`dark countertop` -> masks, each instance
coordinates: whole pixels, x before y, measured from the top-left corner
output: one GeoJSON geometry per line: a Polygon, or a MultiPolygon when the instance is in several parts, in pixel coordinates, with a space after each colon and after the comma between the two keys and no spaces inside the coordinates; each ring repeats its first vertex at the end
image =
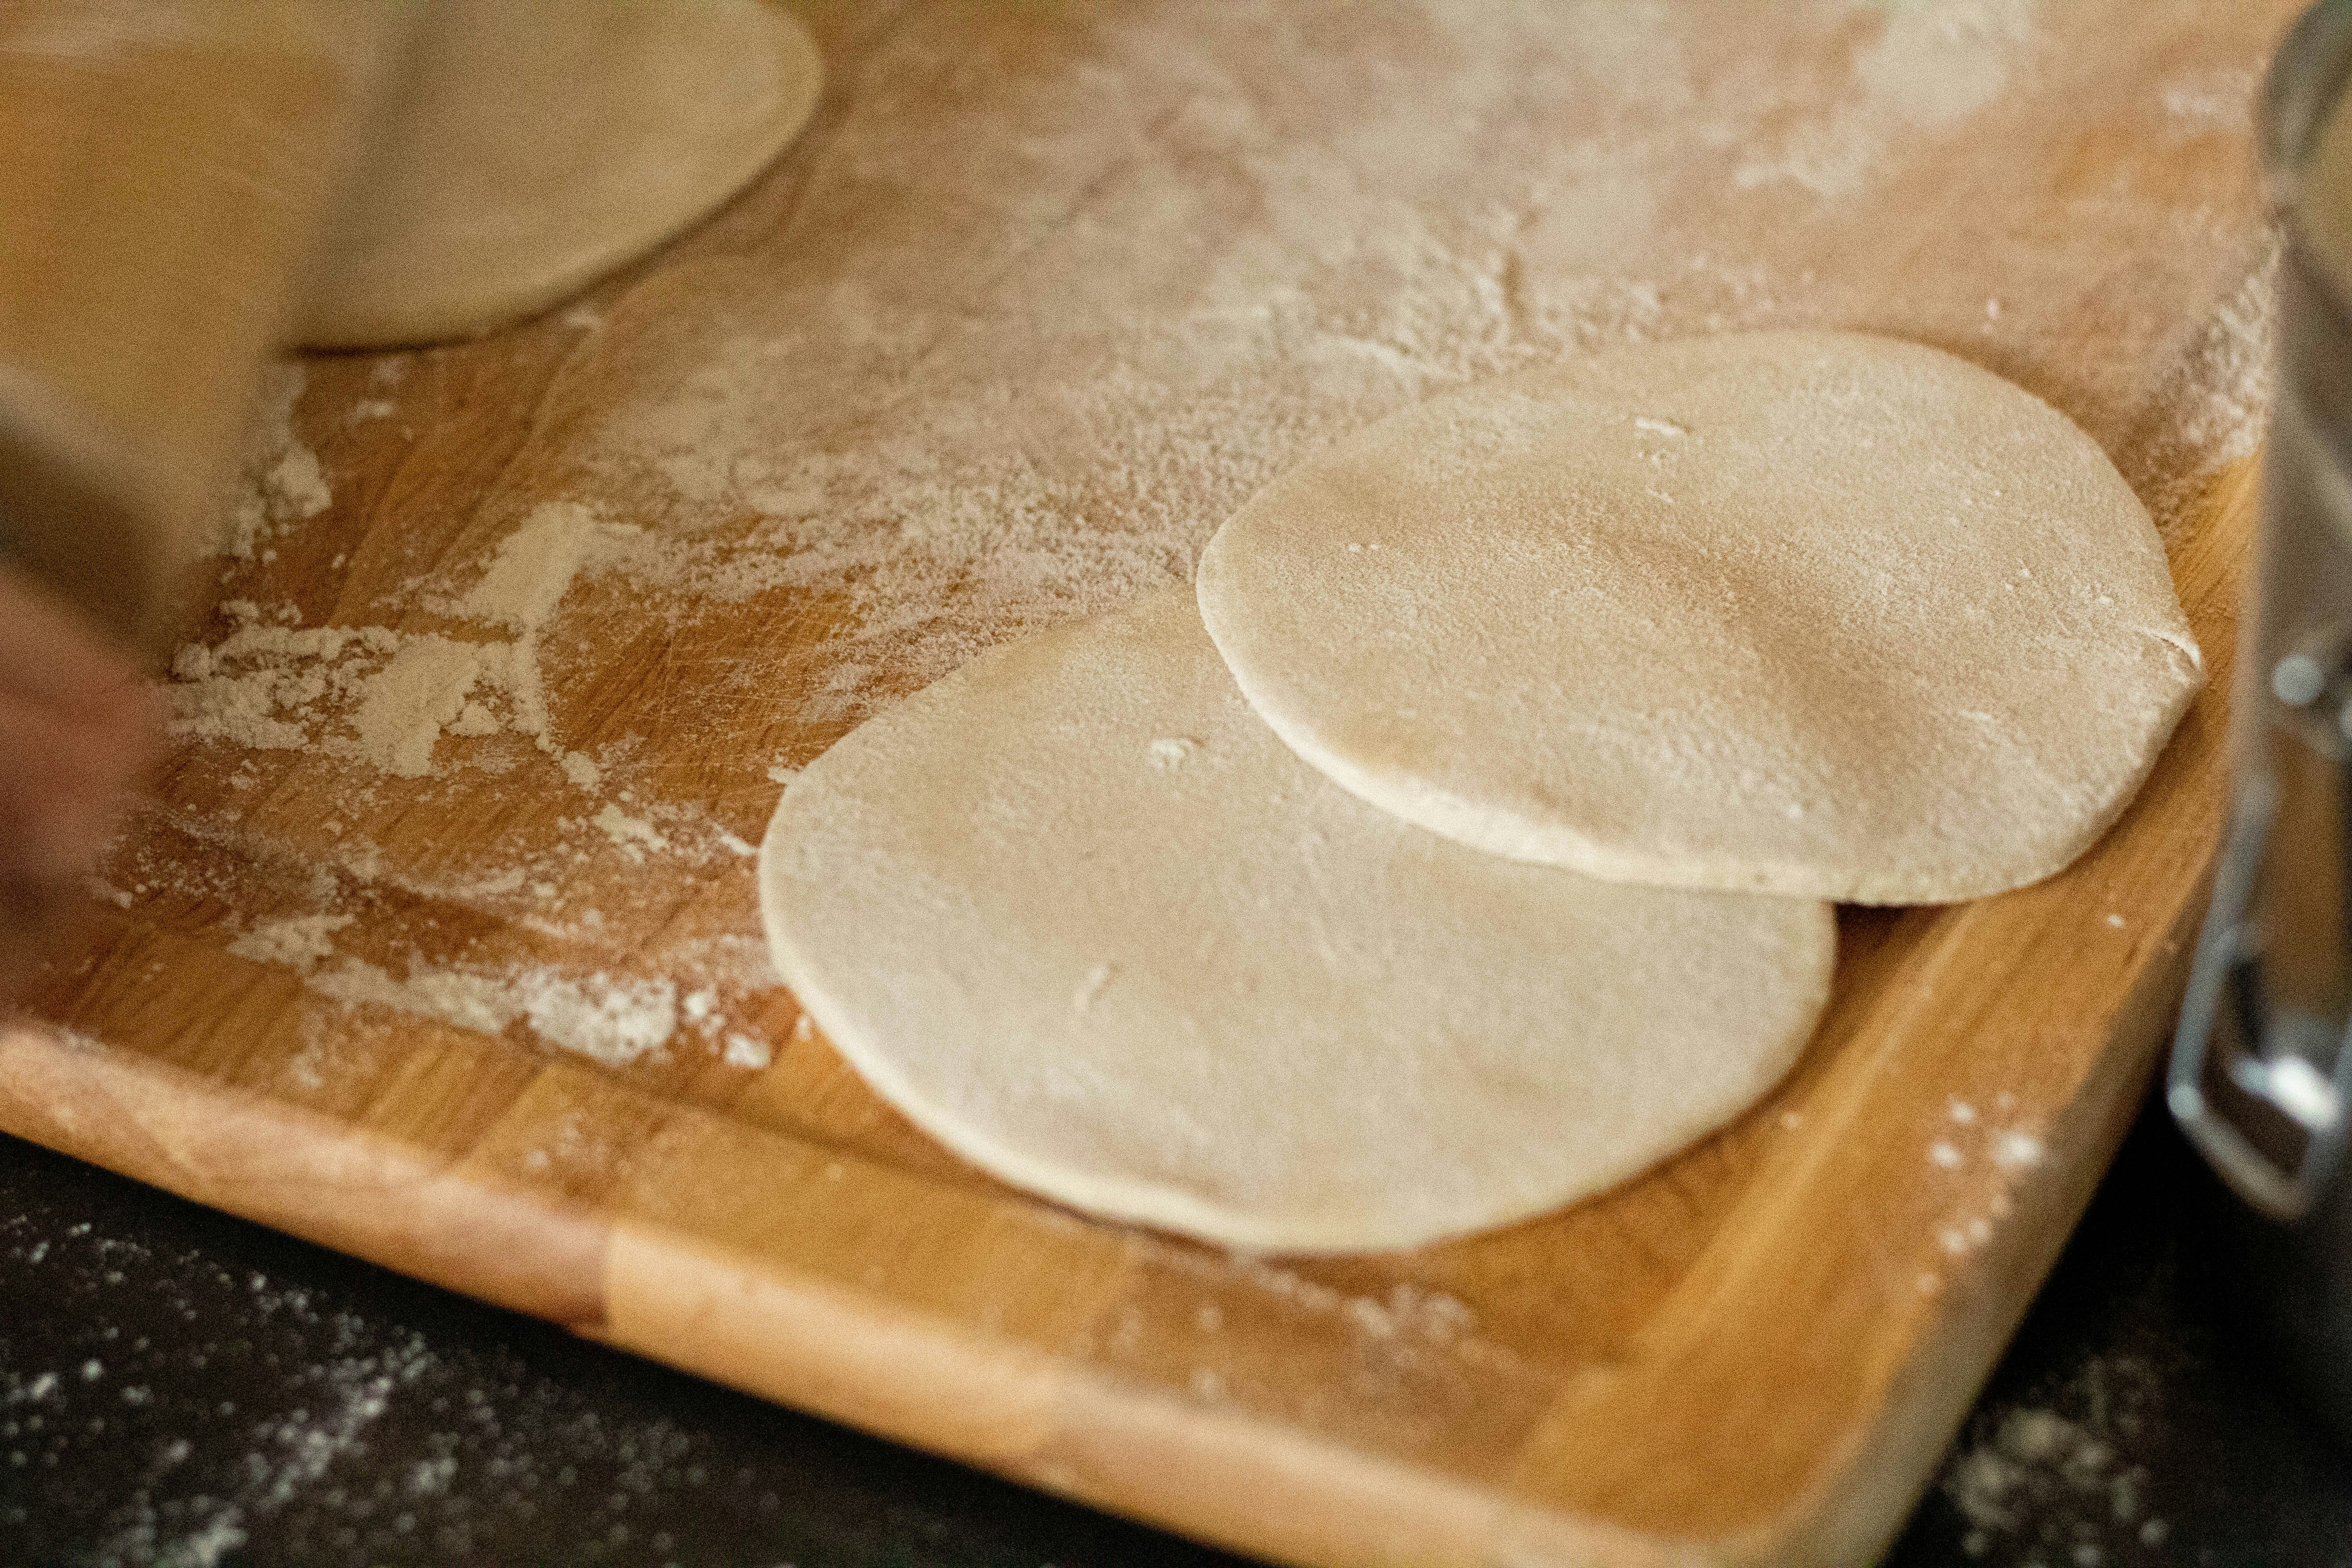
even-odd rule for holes
{"type": "MultiPolygon", "coordinates": [[[[0,1137],[0,1563],[194,1567],[242,1563],[365,1567],[410,1563],[541,1563],[814,1568],[1205,1568],[1241,1561],[705,1384],[0,1137]]],[[[2063,1568],[2179,1563],[2230,1568],[2352,1568],[2352,1467],[2240,1348],[2218,1302],[2221,1269],[2194,1240],[2204,1175],[2154,1109],[2139,1125],[1892,1557],[1895,1568],[1974,1563],[2063,1568]]]]}

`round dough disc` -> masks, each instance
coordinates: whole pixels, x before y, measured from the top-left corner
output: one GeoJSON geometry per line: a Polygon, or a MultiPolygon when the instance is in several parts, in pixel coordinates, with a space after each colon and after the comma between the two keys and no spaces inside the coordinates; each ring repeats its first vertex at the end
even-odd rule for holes
{"type": "Polygon", "coordinates": [[[1607,353],[1410,408],[1308,460],[1265,489],[1222,528],[1201,559],[1197,594],[1207,626],[1252,704],[1300,755],[1350,791],[1402,817],[1492,853],[1621,880],[1884,903],[1954,901],[2030,883],[2067,865],[2122,812],[2205,675],[2147,512],[2095,443],[2066,418],[2015,385],[1934,349],[1857,333],[1779,331],[1679,342],[1607,353]]]}
{"type": "Polygon", "coordinates": [[[1825,999],[1836,944],[1831,910],[1820,902],[1625,888],[1481,855],[1373,811],[1298,762],[1247,708],[1180,589],[1129,611],[1057,628],[998,649],[863,725],[802,773],[784,794],[761,852],[761,904],[777,965],[818,1025],[878,1093],[960,1154],[1007,1181],[1074,1206],[1244,1247],[1300,1252],[1400,1247],[1517,1220],[1610,1185],[1702,1136],[1762,1096],[1799,1053],[1825,999]]]}
{"type": "Polygon", "coordinates": [[[422,34],[412,84],[356,184],[357,198],[326,244],[298,340],[315,348],[382,347],[475,336],[551,306],[703,217],[748,183],[803,128],[824,81],[821,58],[803,24],[767,0],[471,0],[435,10],[422,34]]]}

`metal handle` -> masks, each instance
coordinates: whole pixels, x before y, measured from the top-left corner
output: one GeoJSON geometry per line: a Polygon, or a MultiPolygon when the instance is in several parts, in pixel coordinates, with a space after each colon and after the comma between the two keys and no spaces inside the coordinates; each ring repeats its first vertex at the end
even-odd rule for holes
{"type": "Polygon", "coordinates": [[[2278,1007],[2264,993],[2262,932],[2255,907],[2279,810],[2279,784],[2266,773],[2244,781],[2192,970],[2170,1065],[2167,1100],[2179,1123],[2235,1192],[2263,1215],[2284,1221],[2303,1217],[2326,1190],[2345,1154],[2347,1105],[2352,1105],[2352,1058],[2343,1024],[2296,1007],[2278,1007]]]}

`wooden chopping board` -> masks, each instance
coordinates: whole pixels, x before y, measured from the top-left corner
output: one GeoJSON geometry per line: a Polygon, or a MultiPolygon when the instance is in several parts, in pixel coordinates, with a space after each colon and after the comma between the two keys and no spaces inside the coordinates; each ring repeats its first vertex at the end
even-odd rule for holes
{"type": "Polygon", "coordinates": [[[2084,1204],[2137,1103],[2179,988],[2224,799],[2223,698],[2249,531],[2266,296],[2248,100],[2290,6],[1965,0],[1895,6],[1594,8],[845,5],[813,12],[831,81],[805,140],[718,221],[568,311],[464,348],[311,360],[263,423],[211,593],[172,685],[184,738],[19,1024],[0,1028],[0,1128],[665,1362],[1209,1540],[1309,1564],[1863,1563],[1892,1536],[2084,1204]],[[999,637],[1178,580],[1221,518],[1298,454],[1445,386],[1629,339],[1799,321],[1884,330],[1948,347],[2023,383],[2084,423],[2152,505],[2214,678],[2124,822],[2070,871],[2030,889],[1953,908],[1845,913],[1832,1009],[1790,1080],[1727,1131],[1591,1203],[1452,1246],[1333,1262],[1244,1258],[1066,1214],[963,1168],[866,1093],[766,969],[749,857],[783,779],[867,712],[999,637]]]}

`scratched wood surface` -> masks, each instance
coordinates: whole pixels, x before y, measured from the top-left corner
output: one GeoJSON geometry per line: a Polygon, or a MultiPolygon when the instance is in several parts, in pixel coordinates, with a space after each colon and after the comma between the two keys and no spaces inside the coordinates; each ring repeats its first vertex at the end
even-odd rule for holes
{"type": "Polygon", "coordinates": [[[220,649],[247,623],[494,642],[536,672],[544,711],[485,679],[485,720],[427,734],[431,766],[404,773],[353,729],[374,663],[274,710],[303,745],[191,734],[174,753],[16,1023],[0,1026],[0,1129],[667,1363],[1206,1539],[1298,1563],[1859,1563],[1891,1537],[2085,1202],[2140,1097],[2174,1005],[2216,843],[2229,659],[2253,510],[2244,384],[2259,358],[2261,227],[2243,101],[2286,8],[2074,2],[2031,13],[1991,4],[1663,14],[1599,63],[1588,12],[1475,25],[1444,8],[1298,9],[903,5],[813,10],[830,83],[810,134],[713,224],[557,315],[473,344],[404,355],[315,358],[236,551],[211,563],[191,644],[220,649]],[[1344,1260],[1247,1258],[1059,1211],[964,1168],[871,1097],[765,970],[748,858],[788,769],[963,645],[1170,579],[1265,468],[1443,384],[1625,337],[1794,320],[1874,328],[1936,342],[2017,378],[2084,423],[2154,507],[2213,677],[2129,815],[2074,868],[2042,885],[1960,907],[1844,912],[1833,1005],[1792,1078],[1731,1129],[1592,1202],[1454,1245],[1344,1260]],[[1057,500],[930,583],[940,604],[909,636],[876,634],[892,562],[842,543],[922,521],[941,493],[1019,508],[1005,449],[1057,500]],[[586,506],[607,530],[520,631],[467,618],[466,590],[551,500],[586,506]],[[1422,165],[1357,161],[1344,181],[1276,178],[1368,126],[1459,97],[1464,142],[1422,165]],[[775,476],[888,448],[901,459],[805,504],[840,514],[776,533],[775,476]],[[1373,253],[1403,215],[1472,287],[1451,323],[1430,276],[1373,253]],[[1547,218],[1639,165],[1650,194],[1562,237],[1547,218]],[[1066,575],[992,599],[991,563],[1019,543],[1066,575]],[[1228,402],[1210,463],[1188,414],[1212,384],[1228,402]],[[1356,369],[1338,386],[1299,368],[1344,337],[1356,369]],[[1285,241],[1285,202],[1311,200],[1327,233],[1285,241]]]}

